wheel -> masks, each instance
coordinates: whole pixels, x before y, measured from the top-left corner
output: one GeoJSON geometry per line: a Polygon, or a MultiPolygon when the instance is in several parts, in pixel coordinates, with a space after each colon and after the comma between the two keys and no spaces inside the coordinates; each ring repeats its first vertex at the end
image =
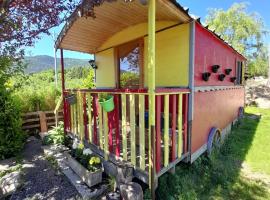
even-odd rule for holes
{"type": "Polygon", "coordinates": [[[207,153],[209,157],[213,152],[213,151],[217,151],[220,147],[221,143],[221,131],[218,129],[214,127],[212,128],[211,129],[209,133],[207,145],[207,153]]]}
{"type": "Polygon", "coordinates": [[[241,119],[244,117],[244,107],[239,107],[238,114],[238,118],[241,119]]]}

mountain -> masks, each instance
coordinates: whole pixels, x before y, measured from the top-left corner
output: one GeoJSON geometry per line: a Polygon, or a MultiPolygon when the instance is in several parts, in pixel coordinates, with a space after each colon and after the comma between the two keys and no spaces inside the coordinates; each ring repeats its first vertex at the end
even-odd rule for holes
{"type": "MultiPolygon", "coordinates": [[[[27,65],[27,67],[25,71],[27,73],[34,73],[49,69],[54,69],[54,57],[49,56],[45,55],[39,55],[37,56],[29,56],[25,57],[25,61],[24,61],[27,65]]],[[[64,58],[64,61],[65,69],[75,66],[85,66],[89,65],[88,60],[86,59],[80,59],[68,58],[64,58]]],[[[60,58],[57,58],[57,66],[58,70],[59,70],[61,66],[60,63],[60,58]]]]}

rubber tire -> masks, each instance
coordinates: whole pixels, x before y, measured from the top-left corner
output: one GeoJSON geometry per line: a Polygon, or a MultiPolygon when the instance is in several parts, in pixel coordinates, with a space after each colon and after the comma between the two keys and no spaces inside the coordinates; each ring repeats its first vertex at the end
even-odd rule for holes
{"type": "Polygon", "coordinates": [[[244,107],[239,107],[238,114],[238,118],[241,119],[244,117],[244,107]]]}
{"type": "Polygon", "coordinates": [[[215,147],[216,146],[220,147],[221,137],[221,132],[218,128],[214,127],[210,130],[208,137],[207,146],[207,155],[209,156],[211,155],[213,150],[215,147]]]}

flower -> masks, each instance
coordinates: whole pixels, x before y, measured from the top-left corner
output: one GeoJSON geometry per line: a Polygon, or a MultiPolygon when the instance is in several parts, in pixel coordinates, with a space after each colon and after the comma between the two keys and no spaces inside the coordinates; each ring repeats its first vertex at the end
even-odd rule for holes
{"type": "Polygon", "coordinates": [[[77,140],[75,139],[72,145],[72,149],[77,149],[79,144],[77,140]]]}
{"type": "Polygon", "coordinates": [[[95,163],[98,164],[101,162],[99,157],[95,157],[95,163]]]}
{"type": "Polygon", "coordinates": [[[82,143],[80,143],[77,148],[83,150],[84,148],[84,144],[82,143]]]}
{"type": "Polygon", "coordinates": [[[87,148],[83,150],[83,155],[91,155],[92,153],[92,151],[88,148],[87,148]]]}

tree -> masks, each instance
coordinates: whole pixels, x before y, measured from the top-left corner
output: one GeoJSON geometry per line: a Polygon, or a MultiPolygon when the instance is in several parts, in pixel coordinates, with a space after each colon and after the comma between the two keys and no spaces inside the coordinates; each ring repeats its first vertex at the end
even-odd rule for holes
{"type": "Polygon", "coordinates": [[[226,41],[242,54],[248,58],[248,70],[251,75],[267,75],[267,49],[264,43],[264,36],[269,33],[265,28],[264,22],[258,14],[254,13],[248,13],[247,10],[248,3],[235,3],[226,11],[219,9],[209,9],[208,14],[206,18],[206,22],[211,30],[213,30],[218,34],[226,41]]]}

